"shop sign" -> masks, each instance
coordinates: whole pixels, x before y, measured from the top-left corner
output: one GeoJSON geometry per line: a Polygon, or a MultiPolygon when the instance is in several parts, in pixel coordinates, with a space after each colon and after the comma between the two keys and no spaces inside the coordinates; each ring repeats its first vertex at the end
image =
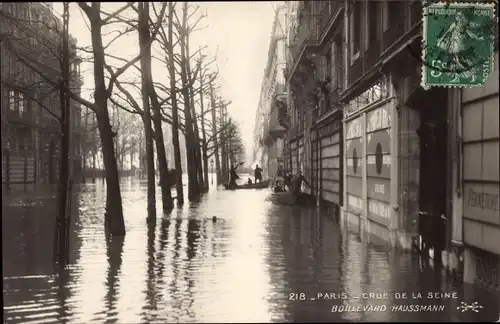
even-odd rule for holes
{"type": "Polygon", "coordinates": [[[348,205],[352,207],[353,207],[354,210],[363,210],[363,203],[361,198],[352,195],[348,195],[348,205]]]}
{"type": "Polygon", "coordinates": [[[369,200],[368,203],[368,208],[369,212],[377,216],[381,217],[385,219],[389,219],[390,215],[390,211],[389,206],[385,203],[373,200],[369,200]]]}

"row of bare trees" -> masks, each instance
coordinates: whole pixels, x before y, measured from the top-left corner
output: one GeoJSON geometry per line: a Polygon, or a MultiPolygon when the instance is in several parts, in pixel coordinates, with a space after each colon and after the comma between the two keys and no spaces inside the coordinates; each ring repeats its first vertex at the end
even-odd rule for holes
{"type": "MultiPolygon", "coordinates": [[[[1,17],[19,28],[23,26],[27,36],[23,37],[6,32],[1,34],[1,44],[17,62],[21,63],[36,74],[38,80],[60,91],[61,103],[59,112],[41,102],[40,106],[54,114],[61,123],[62,139],[67,130],[65,121],[69,111],[67,102],[74,101],[83,106],[91,113],[83,118],[92,118],[100,139],[86,142],[92,144],[83,153],[95,156],[97,151],[101,151],[105,174],[107,195],[105,219],[107,233],[117,236],[125,235],[125,230],[119,176],[119,165],[123,165],[124,149],[138,146],[137,141],[127,141],[126,127],[112,127],[111,107],[117,107],[123,111],[139,116],[142,122],[148,185],[147,221],[154,221],[156,217],[156,203],[155,158],[157,159],[163,211],[170,211],[174,206],[174,199],[181,206],[184,202],[180,143],[179,136],[185,136],[188,183],[188,200],[194,200],[208,190],[209,159],[215,160],[218,185],[227,177],[229,165],[242,154],[243,147],[237,126],[227,113],[228,102],[223,101],[217,93],[217,70],[214,66],[216,58],[208,59],[204,47],[192,51],[190,37],[197,29],[204,16],[198,13],[198,8],[187,3],[167,2],[162,3],[130,2],[114,6],[111,13],[98,2],[79,2],[75,4],[83,12],[90,34],[91,44],[87,47],[78,47],[79,53],[88,53],[94,81],[91,99],[84,98],[67,80],[68,42],[62,42],[69,23],[70,3],[64,3],[64,25],[61,29],[58,24],[49,24],[51,38],[58,37],[59,43],[54,44],[40,39],[36,52],[31,45],[22,44],[31,41],[32,37],[47,38],[46,34],[32,36],[33,25],[43,24],[43,18],[36,22],[30,17],[19,18],[2,7],[1,17]],[[134,33],[138,36],[139,48],[132,58],[117,56],[111,47],[119,46],[118,39],[134,33]],[[59,63],[56,72],[40,59],[40,44],[46,44],[46,52],[59,63]],[[168,161],[164,135],[165,126],[171,131],[174,161],[168,161]],[[172,168],[176,170],[174,179],[169,179],[169,172],[172,168]],[[161,66],[167,75],[153,73],[161,66]],[[174,182],[176,190],[174,198],[170,187],[174,182]],[[117,35],[108,34],[109,29],[115,31],[117,35]]],[[[68,172],[60,175],[60,194],[67,188],[68,172]]],[[[62,152],[61,161],[68,159],[67,152],[62,152]]]]}

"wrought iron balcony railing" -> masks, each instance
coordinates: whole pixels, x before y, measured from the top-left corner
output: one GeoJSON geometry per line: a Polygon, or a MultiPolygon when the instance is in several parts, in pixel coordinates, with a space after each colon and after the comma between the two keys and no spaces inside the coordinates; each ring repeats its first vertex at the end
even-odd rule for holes
{"type": "Polygon", "coordinates": [[[331,20],[335,17],[337,12],[343,5],[343,1],[338,1],[332,0],[334,1],[327,1],[321,2],[324,4],[324,8],[322,11],[322,15],[319,20],[319,37],[321,37],[325,33],[327,28],[330,24],[331,20]]]}
{"type": "Polygon", "coordinates": [[[293,59],[293,62],[297,62],[299,56],[307,45],[314,44],[317,42],[318,36],[316,20],[316,17],[311,15],[307,16],[308,21],[303,21],[305,22],[299,24],[298,31],[295,37],[293,44],[290,49],[291,55],[293,59]]]}

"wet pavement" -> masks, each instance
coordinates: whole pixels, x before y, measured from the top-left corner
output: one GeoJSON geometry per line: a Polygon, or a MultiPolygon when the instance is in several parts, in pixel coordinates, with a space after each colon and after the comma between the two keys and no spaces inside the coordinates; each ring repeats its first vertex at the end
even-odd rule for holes
{"type": "Polygon", "coordinates": [[[333,216],[315,209],[277,205],[268,199],[271,194],[269,190],[212,190],[197,203],[188,204],[168,215],[159,215],[155,225],[146,225],[146,183],[127,179],[122,185],[127,234],[124,239],[117,238],[107,241],[103,232],[105,189],[101,181],[76,187],[72,205],[71,264],[67,270],[57,271],[52,264],[52,247],[55,210],[53,198],[46,196],[28,200],[11,200],[2,215],[3,264],[4,286],[4,323],[92,323],[241,322],[269,322],[424,321],[496,321],[500,313],[500,293],[445,280],[415,255],[390,250],[383,242],[356,233],[339,225],[333,216]],[[471,304],[476,301],[479,308],[459,310],[460,302],[471,304]],[[449,293],[438,299],[429,299],[428,293],[449,293]],[[395,299],[397,293],[406,293],[406,299],[395,299]]]}

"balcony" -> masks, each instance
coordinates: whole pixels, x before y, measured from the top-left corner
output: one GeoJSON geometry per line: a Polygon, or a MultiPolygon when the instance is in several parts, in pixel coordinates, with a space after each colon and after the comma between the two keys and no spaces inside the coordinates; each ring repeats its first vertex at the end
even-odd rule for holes
{"type": "Polygon", "coordinates": [[[309,14],[306,17],[305,21],[303,21],[299,24],[298,31],[294,39],[293,44],[290,49],[291,55],[293,59],[294,66],[300,58],[301,53],[303,52],[306,46],[316,44],[318,37],[316,21],[316,17],[309,14]]]}
{"type": "Polygon", "coordinates": [[[322,14],[320,18],[319,19],[319,37],[323,39],[323,35],[329,30],[327,30],[328,28],[331,24],[333,19],[337,16],[337,12],[342,8],[344,4],[343,1],[323,1],[324,7],[323,11],[322,9],[322,14]]]}
{"type": "Polygon", "coordinates": [[[284,94],[280,94],[282,95],[277,95],[275,98],[275,102],[274,104],[278,113],[278,124],[282,126],[287,129],[290,127],[290,117],[288,112],[288,108],[286,100],[286,95],[284,94]]]}
{"type": "Polygon", "coordinates": [[[286,115],[286,99],[283,95],[279,95],[274,98],[271,108],[271,113],[269,117],[267,128],[267,132],[272,138],[274,140],[278,138],[283,137],[285,132],[286,132],[286,128],[281,124],[283,118],[282,116],[284,112],[286,115]]]}

